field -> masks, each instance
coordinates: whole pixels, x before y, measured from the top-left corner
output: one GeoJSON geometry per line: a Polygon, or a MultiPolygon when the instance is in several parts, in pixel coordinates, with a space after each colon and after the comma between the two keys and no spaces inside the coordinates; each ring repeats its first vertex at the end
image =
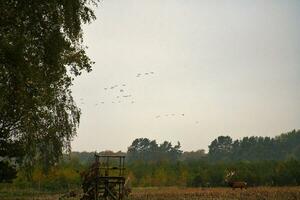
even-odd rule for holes
{"type": "Polygon", "coordinates": [[[229,188],[205,188],[201,189],[197,188],[174,188],[152,189],[148,189],[136,190],[132,195],[131,199],[134,200],[170,200],[203,200],[207,199],[216,200],[239,200],[237,199],[246,200],[254,200],[258,199],[263,200],[267,199],[278,200],[292,200],[300,199],[300,187],[258,187],[254,188],[248,188],[247,190],[243,190],[237,189],[233,190],[229,188]]]}
{"type": "MultiPolygon", "coordinates": [[[[207,200],[258,200],[268,200],[266,199],[275,200],[300,200],[300,187],[259,187],[249,188],[246,190],[241,190],[237,189],[233,190],[229,188],[172,188],[136,188],[130,196],[128,200],[207,200]]],[[[1,191],[0,196],[0,200],[27,200],[31,199],[40,200],[57,200],[63,195],[61,194],[39,193],[31,191],[9,191],[5,192],[1,191]]],[[[73,200],[79,200],[79,197],[75,198],[62,198],[60,199],[73,200]]]]}

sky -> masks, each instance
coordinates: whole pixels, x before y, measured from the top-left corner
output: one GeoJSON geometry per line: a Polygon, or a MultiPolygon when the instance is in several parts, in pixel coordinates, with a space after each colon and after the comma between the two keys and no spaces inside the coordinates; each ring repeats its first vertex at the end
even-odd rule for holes
{"type": "Polygon", "coordinates": [[[166,140],[176,144],[179,140],[184,151],[203,149],[207,150],[210,143],[220,135],[230,135],[234,140],[247,136],[275,136],[294,129],[300,129],[300,1],[296,0],[167,0],[110,0],[101,2],[95,10],[97,18],[93,23],[84,26],[84,44],[88,46],[87,54],[95,62],[92,72],[83,74],[75,79],[72,89],[74,98],[82,113],[77,135],[72,142],[73,151],[88,151],[119,150],[126,151],[134,139],[145,137],[160,143],[166,140]]]}

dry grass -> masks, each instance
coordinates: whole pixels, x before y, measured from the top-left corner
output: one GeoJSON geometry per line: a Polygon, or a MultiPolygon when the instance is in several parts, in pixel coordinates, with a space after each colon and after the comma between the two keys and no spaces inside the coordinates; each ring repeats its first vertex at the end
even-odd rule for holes
{"type": "MultiPolygon", "coordinates": [[[[185,188],[167,187],[162,188],[136,188],[130,196],[128,200],[300,200],[300,187],[258,187],[250,188],[242,190],[238,189],[233,190],[229,188],[185,188]]],[[[61,195],[59,194],[40,193],[24,192],[19,191],[15,193],[6,194],[1,191],[0,194],[0,200],[58,200],[61,195]]],[[[79,200],[79,198],[64,198],[67,200],[79,200]]]]}
{"type": "Polygon", "coordinates": [[[263,200],[269,199],[272,200],[300,200],[300,187],[256,187],[242,190],[238,189],[233,190],[229,188],[168,188],[138,189],[134,191],[130,198],[132,200],[207,200],[205,199],[214,200],[258,200],[256,199],[263,200]]]}

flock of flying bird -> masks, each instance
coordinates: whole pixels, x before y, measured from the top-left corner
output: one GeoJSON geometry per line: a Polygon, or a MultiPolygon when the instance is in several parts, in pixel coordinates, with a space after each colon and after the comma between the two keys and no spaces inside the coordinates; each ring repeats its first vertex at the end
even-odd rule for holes
{"type": "MultiPolygon", "coordinates": [[[[118,94],[114,94],[115,98],[115,100],[110,102],[113,103],[120,103],[124,102],[124,98],[129,98],[133,96],[130,94],[126,94],[126,89],[125,91],[126,84],[121,84],[119,85],[114,85],[109,87],[105,87],[104,89],[105,91],[114,90],[117,92],[118,92],[118,94]],[[122,99],[123,97],[123,101],[122,99]]],[[[135,102],[131,99],[130,102],[133,103],[135,102]]],[[[106,102],[102,101],[101,104],[103,104],[106,102]]]]}
{"type": "MultiPolygon", "coordinates": [[[[103,100],[99,103],[95,103],[95,106],[97,106],[100,104],[105,104],[109,103],[113,104],[118,103],[123,103],[128,102],[132,104],[135,103],[135,102],[132,95],[126,92],[126,86],[127,86],[124,82],[123,84],[117,84],[102,88],[106,91],[106,95],[107,94],[113,95],[114,99],[114,100],[109,101],[105,101],[103,100]]],[[[137,78],[145,76],[153,75],[155,73],[151,71],[151,72],[140,73],[136,74],[136,76],[137,78]]],[[[81,104],[84,105],[83,98],[80,98],[81,104]]]]}
{"type": "Polygon", "coordinates": [[[181,113],[183,114],[177,114],[171,113],[173,114],[158,115],[154,118],[168,117],[174,116],[172,117],[177,116],[185,116],[185,114],[181,113]]]}
{"type": "MultiPolygon", "coordinates": [[[[127,93],[126,90],[127,85],[124,83],[120,84],[117,84],[102,88],[106,91],[106,92],[115,97],[114,100],[110,101],[102,101],[93,105],[98,106],[101,104],[111,103],[111,104],[128,102],[132,104],[136,103],[135,102],[132,95],[127,93]]],[[[183,117],[186,115],[183,113],[178,114],[172,113],[171,114],[157,115],[155,117],[156,119],[166,117],[172,117],[179,116],[183,117]]],[[[151,71],[152,72],[140,73],[136,74],[137,79],[138,78],[146,76],[152,75],[155,73],[151,71]]],[[[83,98],[80,98],[80,102],[83,106],[83,103],[84,105],[83,98]]],[[[200,122],[198,121],[194,122],[197,124],[200,122]]]]}
{"type": "Polygon", "coordinates": [[[150,75],[155,73],[153,72],[147,72],[143,74],[141,73],[139,73],[135,76],[138,77],[150,75]]]}
{"type": "MultiPolygon", "coordinates": [[[[129,98],[133,96],[130,94],[126,94],[125,91],[126,84],[121,84],[119,85],[114,85],[109,87],[105,87],[104,89],[108,94],[109,90],[113,90],[118,93],[116,94],[110,94],[115,96],[115,99],[111,101],[105,101],[103,100],[98,103],[93,104],[96,106],[97,106],[101,104],[109,103],[113,103],[112,104],[125,102],[124,98],[125,99],[126,98],[130,100],[130,104],[131,102],[133,105],[134,101],[129,98]]],[[[82,106],[84,104],[83,99],[84,98],[80,98],[82,106]]]]}

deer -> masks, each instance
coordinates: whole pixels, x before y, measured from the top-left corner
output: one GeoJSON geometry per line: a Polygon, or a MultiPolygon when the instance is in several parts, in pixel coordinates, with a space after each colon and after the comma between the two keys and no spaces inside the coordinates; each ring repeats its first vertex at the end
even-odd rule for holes
{"type": "Polygon", "coordinates": [[[242,190],[243,188],[247,189],[247,182],[243,181],[234,181],[233,182],[232,177],[235,173],[234,171],[230,171],[225,177],[225,181],[232,189],[239,188],[242,190]]]}

